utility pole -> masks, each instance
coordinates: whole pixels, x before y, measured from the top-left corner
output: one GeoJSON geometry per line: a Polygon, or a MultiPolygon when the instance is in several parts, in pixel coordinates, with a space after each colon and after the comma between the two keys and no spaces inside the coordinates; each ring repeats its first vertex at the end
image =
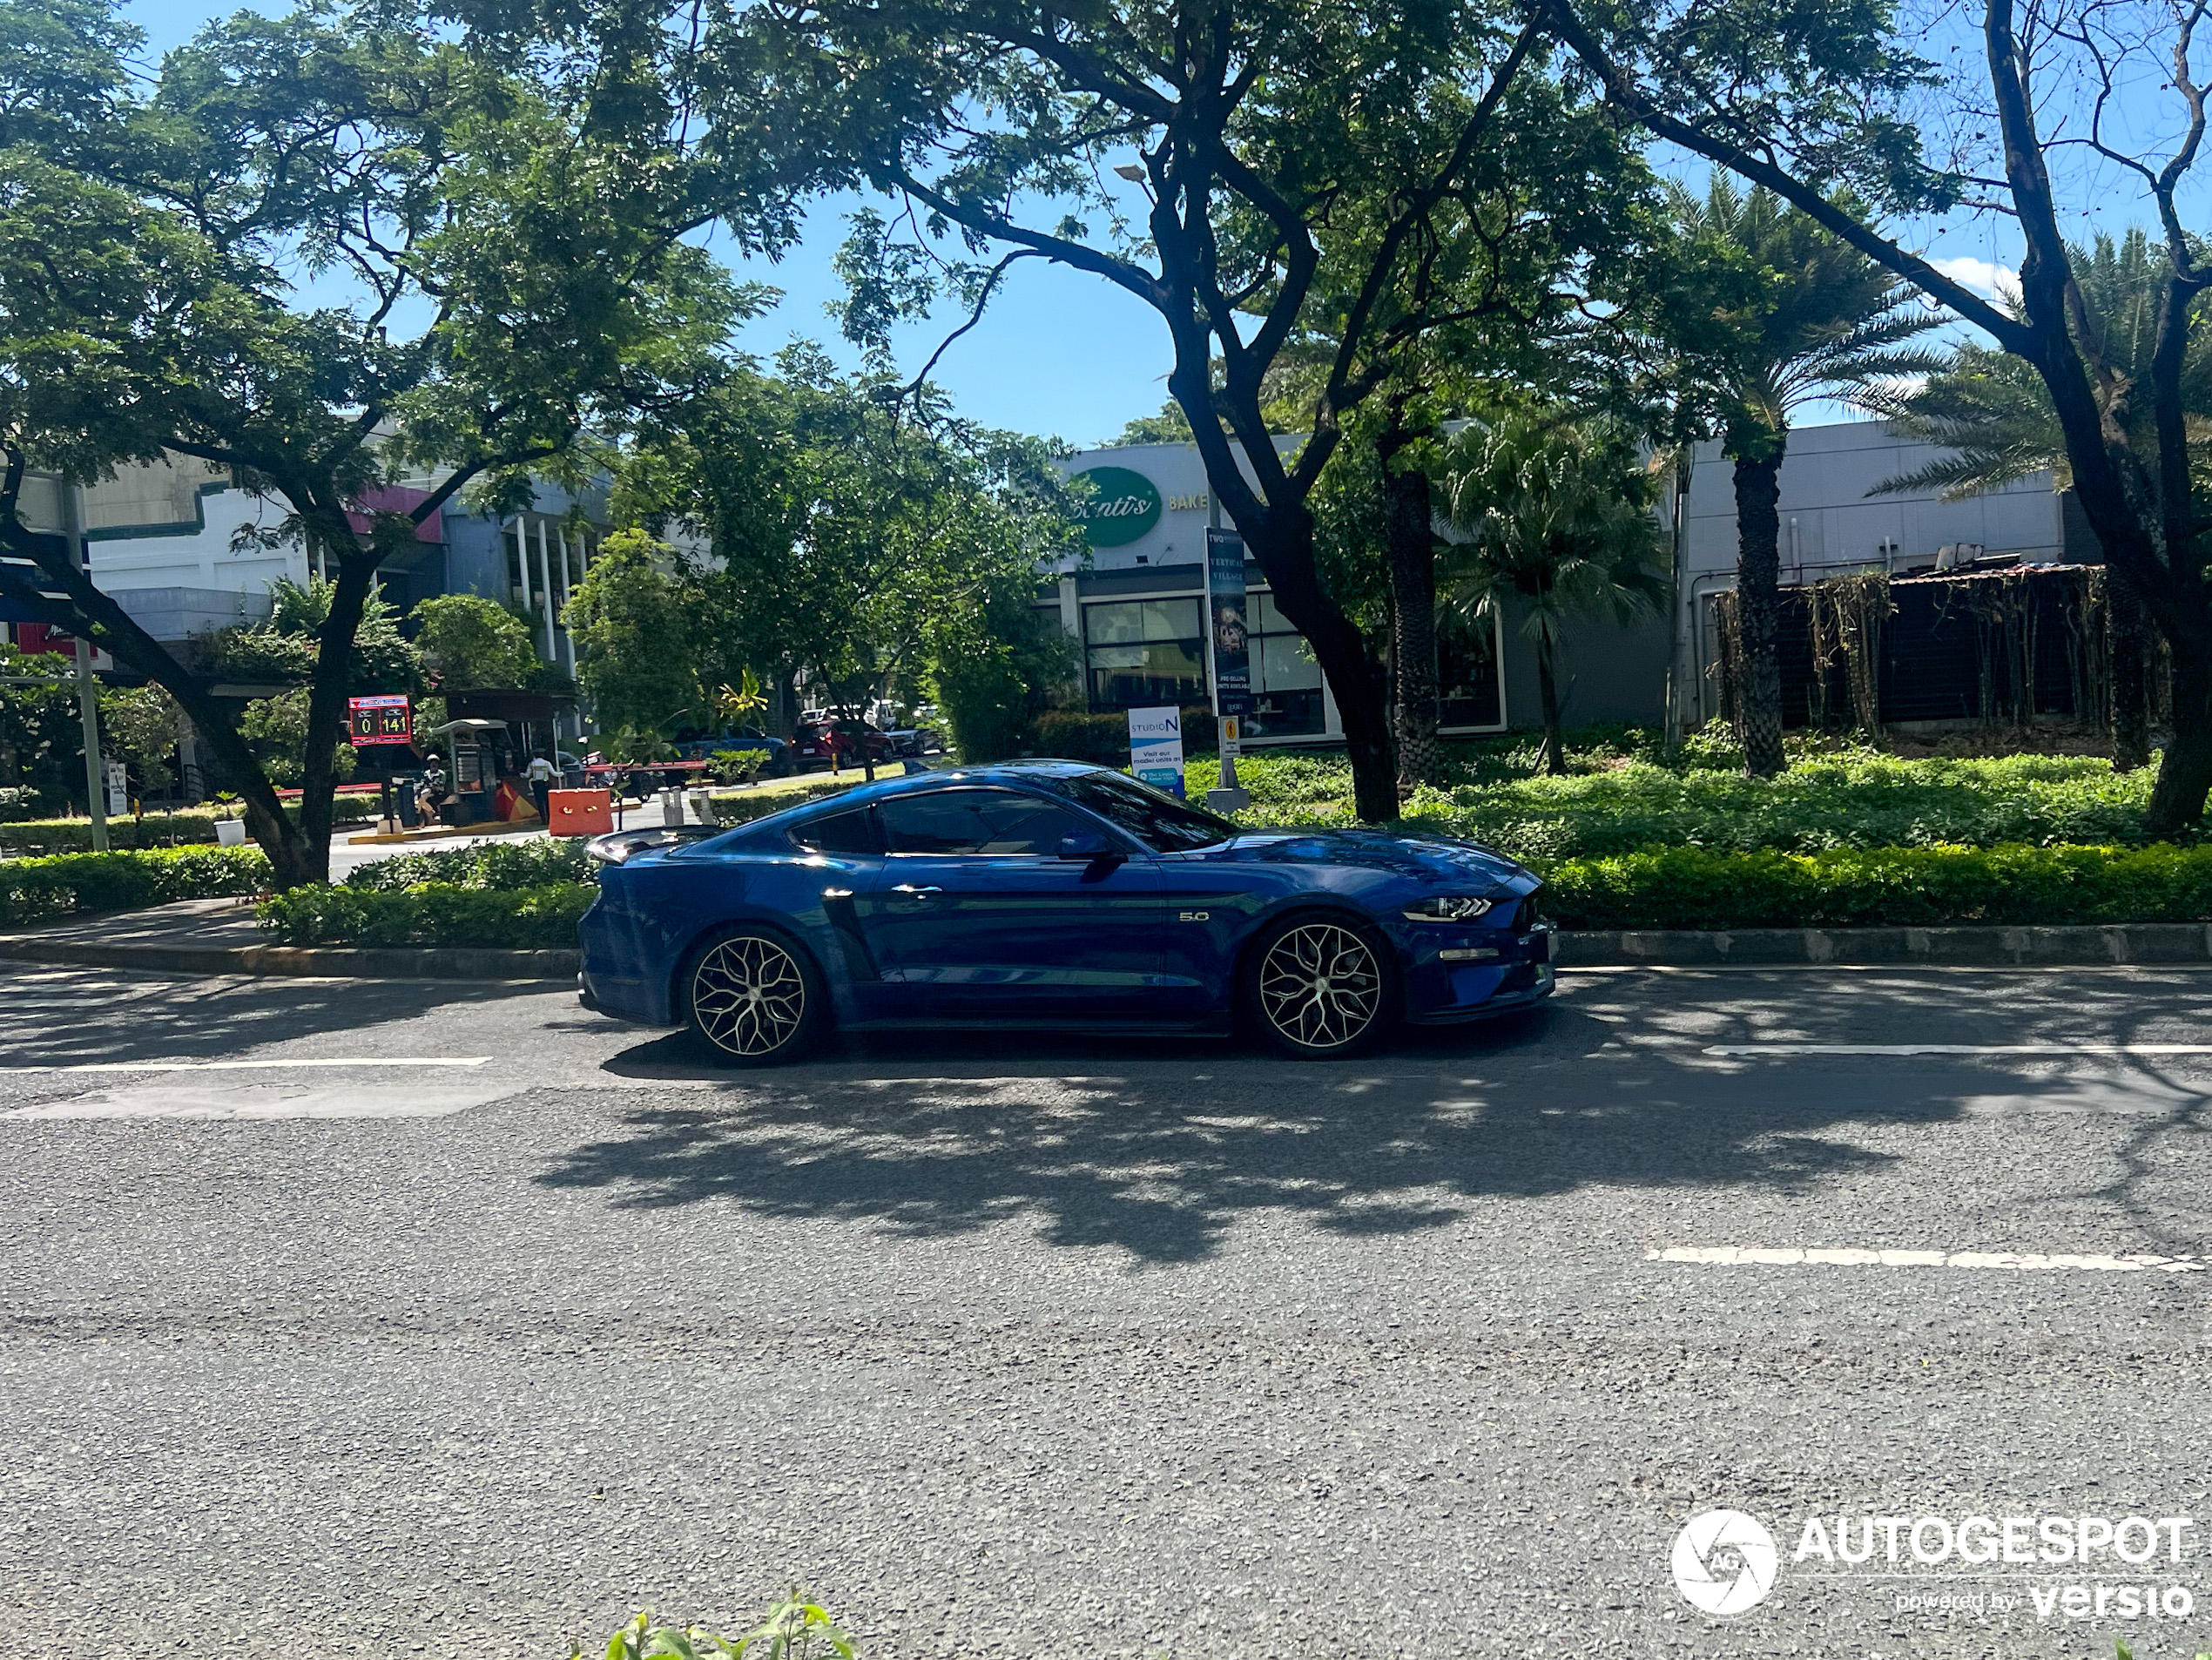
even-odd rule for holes
{"type": "MultiPolygon", "coordinates": [[[[92,671],[91,643],[81,632],[75,635],[75,664],[84,745],[92,847],[96,851],[108,851],[110,844],[105,810],[105,770],[100,749],[96,680],[92,671]]],[[[61,484],[64,530],[70,543],[70,557],[81,572],[88,570],[83,521],[81,486],[65,479],[61,484]]]]}

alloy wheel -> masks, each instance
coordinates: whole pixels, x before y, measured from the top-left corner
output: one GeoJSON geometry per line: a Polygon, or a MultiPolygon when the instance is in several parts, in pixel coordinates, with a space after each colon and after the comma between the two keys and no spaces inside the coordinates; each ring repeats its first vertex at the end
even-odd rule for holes
{"type": "Polygon", "coordinates": [[[1353,1043],[1372,1024],[1381,1007],[1384,989],[1381,967],[1371,944],[1350,928],[1329,923],[1307,923],[1288,930],[1266,950],[1258,977],[1258,997],[1264,1016],[1284,1037],[1311,1049],[1335,1049],[1353,1043]]]}
{"type": "Polygon", "coordinates": [[[703,955],[693,972],[691,997],[699,1029],[712,1044],[733,1055],[749,1057],[768,1055],[792,1040],[805,1021],[807,989],[799,966],[789,952],[769,939],[746,935],[720,941],[703,955]]]}

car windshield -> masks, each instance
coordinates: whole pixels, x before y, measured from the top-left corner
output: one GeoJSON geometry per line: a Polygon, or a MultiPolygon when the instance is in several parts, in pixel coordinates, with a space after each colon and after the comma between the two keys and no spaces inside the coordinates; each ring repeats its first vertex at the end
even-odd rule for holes
{"type": "Polygon", "coordinates": [[[1168,793],[1118,772],[1100,771],[1043,780],[1053,789],[1129,832],[1156,852],[1177,852],[1217,845],[1238,834],[1238,827],[1231,821],[1179,800],[1168,793]]]}

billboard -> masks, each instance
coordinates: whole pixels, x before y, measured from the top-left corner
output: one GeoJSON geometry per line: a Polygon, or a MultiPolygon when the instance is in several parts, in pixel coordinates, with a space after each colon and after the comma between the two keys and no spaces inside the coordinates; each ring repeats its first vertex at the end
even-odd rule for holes
{"type": "Polygon", "coordinates": [[[1132,772],[1138,779],[1180,797],[1184,795],[1184,753],[1179,708],[1157,707],[1128,711],[1132,772]]]}
{"type": "Polygon", "coordinates": [[[1207,533],[1207,617],[1213,661],[1216,714],[1239,717],[1251,713],[1251,697],[1244,543],[1236,530],[1210,529],[1207,533]]]}

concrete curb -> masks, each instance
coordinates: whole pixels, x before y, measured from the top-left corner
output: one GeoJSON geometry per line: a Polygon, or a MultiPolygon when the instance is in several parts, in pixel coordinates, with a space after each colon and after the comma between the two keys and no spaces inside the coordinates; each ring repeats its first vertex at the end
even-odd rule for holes
{"type": "Polygon", "coordinates": [[[1560,967],[1570,974],[1576,968],[1636,966],[1851,965],[1949,965],[2075,966],[2212,962],[2212,925],[2199,923],[2145,923],[2107,926],[1873,928],[1827,929],[1629,930],[1562,933],[1558,938],[1560,967]]]}
{"type": "Polygon", "coordinates": [[[573,980],[580,968],[580,952],[573,949],[508,949],[449,948],[356,948],[258,946],[234,948],[118,944],[44,939],[21,935],[0,939],[0,957],[63,965],[104,967],[201,975],[251,975],[381,979],[486,980],[573,980]]]}

